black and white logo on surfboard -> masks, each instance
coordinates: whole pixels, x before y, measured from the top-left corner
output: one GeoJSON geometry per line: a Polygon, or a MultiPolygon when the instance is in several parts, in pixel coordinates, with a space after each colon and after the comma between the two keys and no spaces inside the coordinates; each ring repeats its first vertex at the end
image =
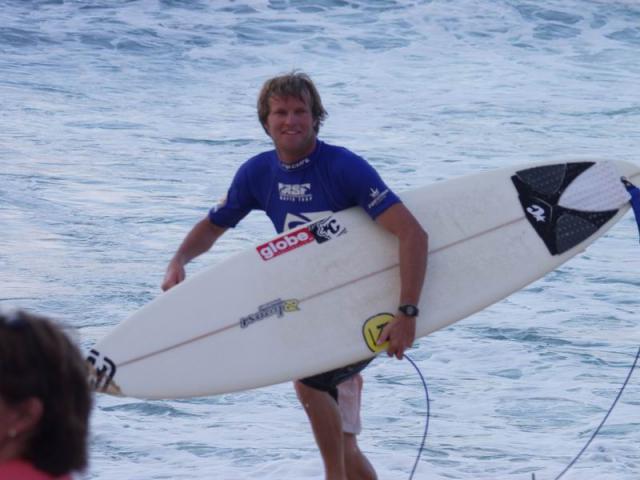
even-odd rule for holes
{"type": "Polygon", "coordinates": [[[89,354],[86,360],[89,366],[89,382],[92,388],[97,391],[113,394],[119,394],[119,390],[117,386],[111,382],[116,372],[116,365],[111,359],[103,355],[95,349],[91,349],[89,354]]]}
{"type": "Polygon", "coordinates": [[[554,164],[531,168],[519,171],[511,178],[519,194],[519,199],[527,219],[543,241],[552,255],[561,254],[574,247],[593,234],[618,212],[618,208],[613,208],[604,200],[599,203],[593,201],[592,197],[600,195],[618,196],[619,179],[614,171],[598,166],[586,175],[582,175],[594,166],[596,162],[575,162],[577,163],[554,164]]]}
{"type": "Polygon", "coordinates": [[[309,229],[312,233],[318,243],[323,243],[336,237],[346,233],[346,228],[341,225],[335,217],[327,217],[309,225],[309,229]]]}

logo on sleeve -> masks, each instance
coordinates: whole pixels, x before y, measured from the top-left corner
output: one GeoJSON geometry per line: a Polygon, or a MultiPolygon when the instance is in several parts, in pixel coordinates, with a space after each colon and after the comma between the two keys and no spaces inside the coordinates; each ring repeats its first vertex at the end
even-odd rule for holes
{"type": "Polygon", "coordinates": [[[213,212],[216,212],[226,206],[227,202],[227,196],[225,195],[226,196],[222,197],[212,209],[213,212]]]}
{"type": "Polygon", "coordinates": [[[367,206],[368,209],[372,209],[383,201],[389,193],[389,189],[385,189],[384,191],[380,192],[378,188],[370,188],[369,196],[371,200],[367,206]]]}

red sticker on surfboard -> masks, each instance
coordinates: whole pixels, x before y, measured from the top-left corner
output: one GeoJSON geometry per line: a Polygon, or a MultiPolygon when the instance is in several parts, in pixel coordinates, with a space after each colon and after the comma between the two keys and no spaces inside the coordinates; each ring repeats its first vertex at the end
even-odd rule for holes
{"type": "Polygon", "coordinates": [[[298,230],[286,233],[275,239],[256,247],[257,252],[259,253],[263,260],[267,261],[306,244],[313,242],[315,238],[309,228],[305,227],[298,230]]]}

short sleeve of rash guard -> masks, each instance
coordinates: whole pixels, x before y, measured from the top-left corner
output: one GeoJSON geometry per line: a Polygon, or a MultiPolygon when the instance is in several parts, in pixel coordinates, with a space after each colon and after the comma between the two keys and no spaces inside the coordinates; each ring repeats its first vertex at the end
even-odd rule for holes
{"type": "Polygon", "coordinates": [[[246,165],[243,165],[237,172],[227,193],[227,197],[209,210],[209,219],[212,223],[221,227],[235,227],[252,209],[257,208],[257,203],[251,192],[250,184],[249,184],[246,165]]]}
{"type": "Polygon", "coordinates": [[[395,203],[400,203],[401,201],[393,191],[389,189],[375,169],[365,160],[354,154],[341,165],[341,176],[345,187],[352,197],[367,213],[373,219],[374,219],[395,203]]]}

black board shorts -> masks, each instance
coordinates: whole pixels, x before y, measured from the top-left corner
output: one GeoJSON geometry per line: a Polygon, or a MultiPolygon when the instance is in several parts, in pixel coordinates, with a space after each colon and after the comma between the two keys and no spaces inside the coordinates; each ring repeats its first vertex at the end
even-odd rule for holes
{"type": "Polygon", "coordinates": [[[337,385],[351,377],[361,372],[374,359],[372,358],[322,373],[298,380],[305,385],[312,388],[329,393],[338,402],[338,396],[337,385]]]}

